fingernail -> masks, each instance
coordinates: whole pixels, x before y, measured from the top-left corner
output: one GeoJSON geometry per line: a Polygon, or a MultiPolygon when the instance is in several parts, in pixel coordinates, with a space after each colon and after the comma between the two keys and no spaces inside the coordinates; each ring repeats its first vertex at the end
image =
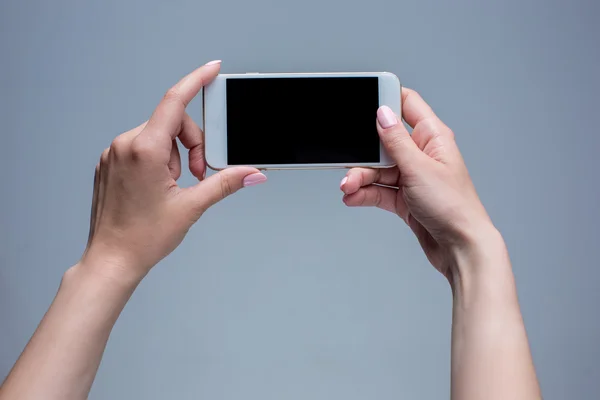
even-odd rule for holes
{"type": "Polygon", "coordinates": [[[383,106],[378,109],[377,113],[377,117],[378,121],[382,128],[386,129],[395,126],[398,122],[397,116],[395,114],[388,106],[383,106]]]}
{"type": "Polygon", "coordinates": [[[347,182],[348,178],[346,177],[344,177],[341,182],[340,184],[340,188],[342,188],[345,183],[347,182]]]}
{"type": "Polygon", "coordinates": [[[205,64],[207,66],[218,64],[222,62],[222,60],[214,60],[212,61],[211,61],[205,64]]]}
{"type": "Polygon", "coordinates": [[[263,183],[267,181],[267,177],[264,174],[260,173],[254,173],[247,176],[243,179],[243,186],[246,187],[256,185],[263,183]]]}

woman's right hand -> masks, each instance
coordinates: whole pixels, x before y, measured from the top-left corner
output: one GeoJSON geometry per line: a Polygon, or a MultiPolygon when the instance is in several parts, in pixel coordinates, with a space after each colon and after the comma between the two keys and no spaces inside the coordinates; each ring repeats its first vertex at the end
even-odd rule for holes
{"type": "Polygon", "coordinates": [[[382,143],[398,166],[387,169],[351,168],[340,187],[345,192],[344,201],[348,206],[376,206],[399,215],[413,230],[431,263],[449,280],[453,292],[451,398],[470,399],[542,399],[521,314],[509,258],[503,239],[492,223],[477,195],[451,131],[434,113],[417,93],[408,89],[402,89],[402,113],[406,122],[414,129],[410,135],[399,118],[387,107],[381,107],[377,114],[377,127],[382,143]]]}
{"type": "Polygon", "coordinates": [[[397,165],[393,168],[381,169],[353,168],[342,181],[341,188],[344,193],[344,203],[349,206],[375,206],[394,213],[401,217],[414,232],[431,263],[452,282],[457,253],[461,251],[474,252],[485,242],[498,243],[502,241],[478,197],[454,138],[454,134],[435,114],[417,92],[403,87],[402,92],[402,113],[405,120],[413,129],[411,136],[399,117],[386,105],[377,111],[377,127],[382,143],[397,165]]]}

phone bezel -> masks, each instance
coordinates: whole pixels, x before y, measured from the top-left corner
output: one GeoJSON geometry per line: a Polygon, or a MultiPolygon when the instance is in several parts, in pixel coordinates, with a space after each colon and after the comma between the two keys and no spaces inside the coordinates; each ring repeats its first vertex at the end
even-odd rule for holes
{"type": "MultiPolygon", "coordinates": [[[[227,162],[227,125],[226,80],[230,78],[243,79],[286,78],[321,77],[377,77],[379,89],[379,104],[389,106],[397,115],[401,115],[401,85],[397,76],[388,72],[360,72],[358,73],[256,73],[234,74],[220,74],[208,85],[203,90],[203,127],[205,138],[205,154],[207,165],[214,170],[221,170],[230,166],[227,162]]],[[[389,168],[395,165],[393,161],[380,143],[380,163],[323,163],[301,164],[271,164],[249,165],[262,170],[305,169],[330,169],[356,167],[389,168]]]]}

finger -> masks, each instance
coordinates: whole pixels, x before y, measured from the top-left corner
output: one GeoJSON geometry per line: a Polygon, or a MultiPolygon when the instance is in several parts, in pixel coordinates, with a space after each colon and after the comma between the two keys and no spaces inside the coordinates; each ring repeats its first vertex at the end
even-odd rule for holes
{"type": "Polygon", "coordinates": [[[106,148],[101,154],[100,160],[100,164],[101,168],[106,166],[107,162],[108,163],[110,151],[110,148],[106,148]]]}
{"type": "Polygon", "coordinates": [[[396,206],[397,190],[395,189],[372,185],[370,186],[362,187],[355,193],[344,196],[343,200],[346,205],[352,207],[376,207],[395,213],[396,211],[396,206]]]}
{"type": "Polygon", "coordinates": [[[168,165],[168,167],[172,177],[175,181],[178,180],[181,175],[181,164],[180,155],[178,147],[176,140],[173,140],[172,143],[170,159],[168,165]]]}
{"type": "Polygon", "coordinates": [[[184,189],[182,198],[188,203],[185,208],[191,210],[192,214],[192,220],[197,220],[208,208],[244,187],[256,185],[264,182],[268,179],[255,168],[249,167],[234,167],[219,172],[211,176],[192,187],[184,189]]]}
{"type": "Polygon", "coordinates": [[[183,119],[181,132],[178,137],[185,148],[188,149],[189,165],[190,172],[200,181],[204,178],[206,167],[204,155],[203,132],[188,114],[186,112],[183,119]]]}
{"type": "Polygon", "coordinates": [[[421,150],[425,151],[430,156],[438,161],[447,162],[457,159],[461,159],[459,150],[454,140],[454,134],[450,128],[443,123],[436,115],[431,108],[416,91],[407,88],[403,88],[402,96],[403,112],[404,118],[413,129],[412,136],[413,140],[421,150]]]}
{"type": "Polygon", "coordinates": [[[389,155],[393,159],[401,173],[408,172],[414,170],[415,166],[424,156],[396,114],[388,106],[381,106],[377,112],[377,128],[381,141],[389,155]]]}
{"type": "Polygon", "coordinates": [[[399,172],[397,168],[352,168],[347,174],[342,181],[340,185],[341,190],[346,194],[352,194],[359,190],[361,187],[373,184],[379,184],[389,186],[396,186],[398,183],[399,172]]]}
{"type": "Polygon", "coordinates": [[[197,69],[182,79],[177,84],[167,91],[165,95],[155,110],[146,127],[141,134],[153,137],[155,141],[166,143],[166,139],[172,140],[179,132],[186,108],[189,103],[198,93],[203,86],[209,83],[218,75],[220,68],[220,61],[216,62],[211,62],[197,69]]]}
{"type": "Polygon", "coordinates": [[[114,157],[119,157],[127,153],[128,155],[131,144],[137,135],[143,130],[147,123],[147,121],[134,128],[121,134],[114,138],[111,144],[110,149],[110,155],[114,157]]]}
{"type": "Polygon", "coordinates": [[[405,121],[414,129],[418,123],[428,118],[437,118],[437,117],[431,108],[415,90],[403,87],[402,90],[402,115],[405,121]]]}

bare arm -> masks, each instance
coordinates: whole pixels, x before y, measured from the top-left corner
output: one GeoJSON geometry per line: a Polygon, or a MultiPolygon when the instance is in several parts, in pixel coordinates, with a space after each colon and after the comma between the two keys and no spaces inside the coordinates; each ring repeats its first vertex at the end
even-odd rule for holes
{"type": "Polygon", "coordinates": [[[488,236],[482,232],[482,238],[471,247],[459,250],[456,255],[456,271],[453,280],[452,368],[452,398],[460,400],[483,399],[512,399],[517,400],[542,399],[518,302],[514,280],[508,255],[501,237],[497,232],[491,231],[488,236]]]}
{"type": "Polygon", "coordinates": [[[87,398],[113,325],[138,284],[153,266],[177,247],[189,229],[210,206],[243,187],[263,182],[267,178],[254,168],[238,167],[224,170],[204,180],[205,164],[203,156],[202,132],[185,112],[185,107],[198,92],[203,83],[209,83],[219,72],[219,62],[214,62],[201,67],[184,78],[166,94],[148,122],[117,137],[104,152],[96,169],[89,241],[81,261],[66,272],[54,301],[24,351],[0,389],[0,400],[18,399],[71,400],[87,398]],[[200,182],[190,188],[180,188],[176,182],[181,172],[179,153],[175,145],[177,138],[189,151],[190,169],[200,182]]]}
{"type": "Polygon", "coordinates": [[[414,233],[432,265],[448,279],[453,293],[452,360],[452,398],[456,400],[473,400],[540,399],[541,395],[518,302],[512,269],[503,239],[492,223],[478,197],[454,138],[454,134],[436,115],[416,92],[402,88],[402,111],[404,119],[413,130],[410,135],[399,118],[386,106],[380,108],[377,115],[377,126],[380,137],[387,151],[397,164],[397,168],[378,170],[359,168],[351,169],[341,184],[345,204],[349,206],[375,206],[394,213],[401,217],[414,233]]]}
{"type": "Polygon", "coordinates": [[[129,298],[135,288],[135,284],[104,276],[99,269],[103,266],[87,266],[77,265],[66,272],[54,301],[13,369],[0,389],[0,399],[86,399],[91,387],[109,336],[113,326],[129,298]]]}

